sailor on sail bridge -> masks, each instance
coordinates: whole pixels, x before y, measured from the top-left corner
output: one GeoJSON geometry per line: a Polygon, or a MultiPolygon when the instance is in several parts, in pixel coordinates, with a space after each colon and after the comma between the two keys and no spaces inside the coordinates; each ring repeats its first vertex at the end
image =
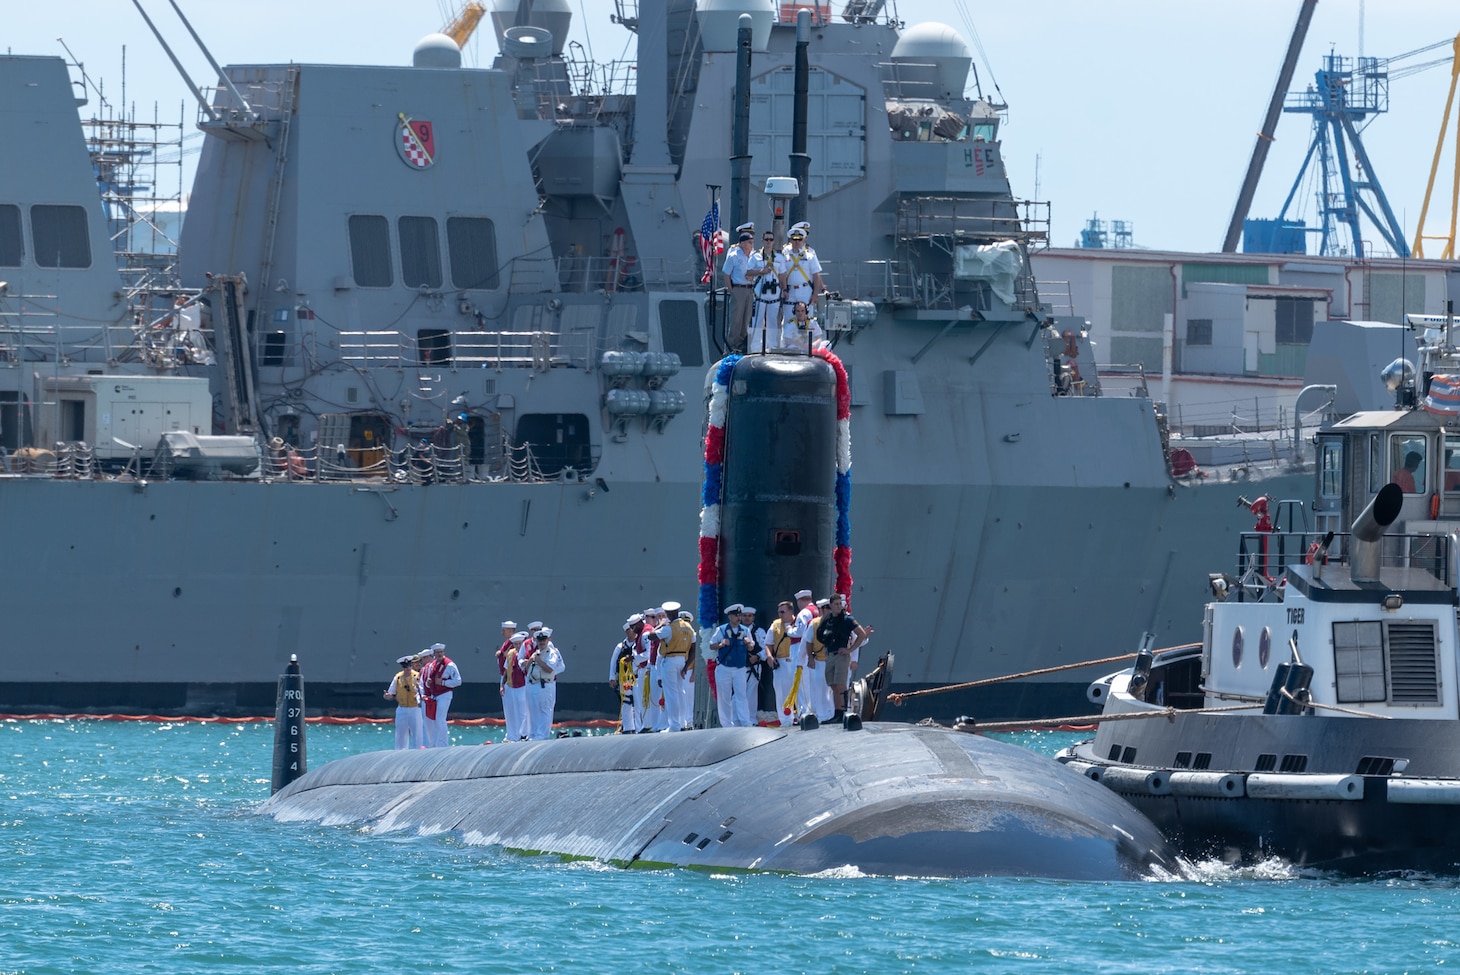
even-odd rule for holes
{"type": "Polygon", "coordinates": [[[789,233],[789,242],[777,258],[776,266],[783,292],[783,300],[789,307],[798,301],[811,302],[816,294],[826,291],[821,274],[822,269],[816,252],[805,243],[810,233],[810,224],[803,221],[793,225],[789,233]]]}
{"type": "Polygon", "coordinates": [[[752,315],[753,301],[753,289],[757,281],[766,271],[766,262],[761,253],[753,249],[754,235],[754,223],[746,222],[736,228],[738,245],[728,249],[722,265],[722,272],[727,278],[730,291],[730,327],[728,339],[732,350],[744,350],[752,315]]]}

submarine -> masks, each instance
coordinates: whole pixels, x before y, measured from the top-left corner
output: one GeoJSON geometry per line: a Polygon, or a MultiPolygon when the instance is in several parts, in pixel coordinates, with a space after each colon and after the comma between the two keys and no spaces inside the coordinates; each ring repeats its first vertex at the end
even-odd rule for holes
{"type": "Polygon", "coordinates": [[[1011,876],[1103,881],[1135,879],[1178,869],[1164,839],[1140,813],[1108,789],[1071,769],[1008,743],[938,727],[872,722],[851,733],[840,729],[719,728],[672,733],[564,738],[535,742],[356,754],[310,770],[275,793],[257,811],[280,822],[348,826],[376,833],[456,834],[469,844],[595,860],[626,867],[678,867],[813,874],[847,867],[868,876],[968,877],[1011,876]]]}
{"type": "MultiPolygon", "coordinates": [[[[893,665],[890,652],[876,670],[859,681],[845,724],[818,724],[813,710],[799,726],[702,728],[675,732],[577,737],[482,746],[372,752],[339,759],[311,771],[303,769],[303,699],[281,682],[280,721],[294,720],[277,737],[275,790],[259,811],[281,822],[349,826],[379,833],[454,834],[471,844],[635,866],[811,873],[849,869],[871,876],[969,877],[1010,876],[1102,881],[1180,872],[1162,835],[1128,802],[1077,771],[1014,745],[942,727],[876,721],[893,665]]],[[[805,354],[728,355],[710,371],[699,595],[701,661],[728,594],[769,606],[802,586],[851,594],[849,396],[847,373],[830,348],[807,349],[805,354]],[[767,455],[797,458],[795,464],[765,465],[767,455]]]]}

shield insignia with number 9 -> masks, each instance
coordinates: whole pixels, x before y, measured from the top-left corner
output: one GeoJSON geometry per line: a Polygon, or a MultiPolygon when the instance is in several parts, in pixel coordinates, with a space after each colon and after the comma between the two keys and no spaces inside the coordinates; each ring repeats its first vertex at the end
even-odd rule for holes
{"type": "Polygon", "coordinates": [[[411,118],[400,112],[396,144],[401,158],[412,168],[422,170],[430,167],[435,161],[435,152],[432,122],[411,118]]]}

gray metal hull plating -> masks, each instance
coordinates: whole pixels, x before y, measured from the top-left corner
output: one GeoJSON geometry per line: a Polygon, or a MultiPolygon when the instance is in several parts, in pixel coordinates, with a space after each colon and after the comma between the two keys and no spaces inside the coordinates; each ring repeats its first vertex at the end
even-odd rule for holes
{"type": "Polygon", "coordinates": [[[1092,781],[1012,745],[947,731],[901,725],[870,725],[861,733],[723,729],[672,735],[618,736],[420,752],[378,752],[344,758],[314,770],[270,799],[259,811],[280,821],[369,826],[375,832],[459,833],[470,843],[596,859],[621,864],[814,873],[850,865],[865,874],[931,876],[1035,876],[1093,880],[1129,879],[1172,864],[1158,833],[1126,804],[1092,781]]]}

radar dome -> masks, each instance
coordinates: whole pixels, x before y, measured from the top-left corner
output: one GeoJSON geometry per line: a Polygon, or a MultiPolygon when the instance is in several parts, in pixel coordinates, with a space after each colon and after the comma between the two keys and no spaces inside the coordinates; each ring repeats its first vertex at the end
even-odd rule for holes
{"type": "Polygon", "coordinates": [[[1392,392],[1413,383],[1416,375],[1415,367],[1408,359],[1400,358],[1393,361],[1381,371],[1380,378],[1385,388],[1392,392]]]}
{"type": "Polygon", "coordinates": [[[952,27],[937,23],[922,23],[909,28],[902,33],[893,50],[891,57],[893,62],[930,64],[934,67],[940,94],[961,98],[966,84],[971,62],[971,52],[966,42],[952,27]]]}
{"type": "Polygon", "coordinates": [[[774,0],[698,0],[697,9],[703,47],[706,52],[733,52],[737,50],[739,17],[743,14],[751,15],[751,43],[753,52],[766,52],[776,13],[774,0]]]}
{"type": "Polygon", "coordinates": [[[414,47],[412,62],[414,66],[420,68],[461,68],[461,50],[450,36],[439,33],[425,35],[414,47]]]}
{"type": "MultiPolygon", "coordinates": [[[[550,50],[553,56],[561,56],[571,27],[572,11],[570,0],[534,0],[527,26],[543,29],[551,34],[550,50]]],[[[509,56],[515,56],[504,45],[506,31],[515,26],[519,0],[495,0],[491,5],[491,20],[500,50],[509,56]]]]}

